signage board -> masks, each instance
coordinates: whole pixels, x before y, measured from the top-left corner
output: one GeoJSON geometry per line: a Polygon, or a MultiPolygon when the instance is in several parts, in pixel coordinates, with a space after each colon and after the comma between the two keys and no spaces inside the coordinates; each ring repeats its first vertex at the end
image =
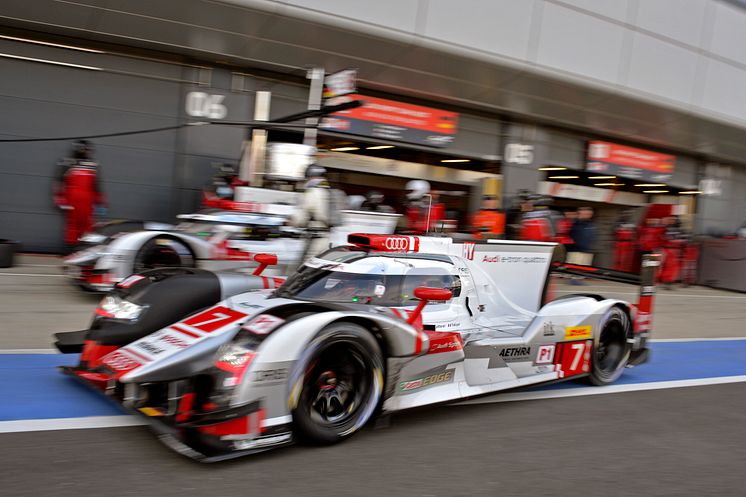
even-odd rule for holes
{"type": "Polygon", "coordinates": [[[675,165],[675,156],[602,141],[590,141],[588,147],[586,170],[590,172],[613,175],[651,182],[668,182],[672,176],[675,165]]]}
{"type": "Polygon", "coordinates": [[[338,104],[350,100],[361,100],[365,103],[361,107],[337,113],[322,120],[320,128],[326,130],[389,140],[439,147],[446,147],[451,144],[456,135],[458,123],[458,113],[379,98],[357,95],[349,95],[335,99],[329,104],[338,104]]]}
{"type": "Polygon", "coordinates": [[[357,70],[353,69],[347,69],[325,76],[322,95],[324,99],[328,99],[342,96],[354,93],[356,92],[356,80],[357,70]]]}

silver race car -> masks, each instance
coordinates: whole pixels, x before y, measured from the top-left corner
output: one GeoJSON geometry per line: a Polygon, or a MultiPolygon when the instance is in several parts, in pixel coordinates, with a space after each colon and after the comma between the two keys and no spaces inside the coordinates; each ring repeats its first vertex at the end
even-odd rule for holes
{"type": "MultiPolygon", "coordinates": [[[[63,272],[76,284],[86,290],[102,292],[108,291],[131,274],[162,267],[202,268],[216,271],[255,268],[254,255],[258,253],[274,253],[278,258],[278,263],[271,271],[273,275],[285,274],[300,264],[307,246],[310,233],[285,225],[294,206],[264,205],[271,213],[212,210],[178,216],[181,222],[176,227],[159,223],[125,222],[108,223],[99,230],[82,236],[83,247],[63,259],[63,272]]],[[[342,243],[349,232],[364,227],[374,233],[392,233],[396,225],[399,214],[350,211],[343,211],[344,225],[333,229],[330,238],[333,242],[342,243]]]]}
{"type": "MultiPolygon", "coordinates": [[[[553,300],[549,299],[550,270],[562,260],[561,247],[552,243],[501,241],[455,243],[449,238],[352,234],[348,245],[336,247],[310,260],[276,289],[248,291],[239,274],[217,275],[202,270],[168,275],[162,269],[128,278],[102,301],[90,330],[58,334],[58,347],[63,351],[83,350],[79,364],[64,371],[98,388],[130,410],[148,418],[163,443],[202,462],[230,458],[288,444],[297,439],[331,444],[351,436],[377,415],[547,382],[584,377],[600,386],[617,380],[626,367],[645,361],[651,320],[655,258],[644,259],[640,301],[634,304],[589,294],[569,295],[553,300]]],[[[592,271],[595,277],[629,279],[628,275],[588,267],[564,266],[565,271],[592,271]]],[[[274,259],[267,254],[262,259],[268,266],[274,259]]]]}

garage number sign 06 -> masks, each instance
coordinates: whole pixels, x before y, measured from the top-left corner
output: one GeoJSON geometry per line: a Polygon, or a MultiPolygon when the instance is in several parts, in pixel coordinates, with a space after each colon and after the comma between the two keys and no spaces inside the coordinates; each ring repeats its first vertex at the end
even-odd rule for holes
{"type": "Polygon", "coordinates": [[[224,119],[227,115],[227,107],[222,103],[226,95],[211,94],[195,91],[187,93],[185,108],[187,115],[194,117],[204,117],[212,119],[224,119]]]}

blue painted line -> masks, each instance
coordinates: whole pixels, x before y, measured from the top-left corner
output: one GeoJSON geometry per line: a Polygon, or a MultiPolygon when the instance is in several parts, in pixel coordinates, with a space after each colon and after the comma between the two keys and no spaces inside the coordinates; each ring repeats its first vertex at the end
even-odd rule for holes
{"type": "MultiPolygon", "coordinates": [[[[32,354],[0,354],[0,399],[4,399],[0,407],[0,421],[117,415],[125,413],[107,399],[59,372],[56,366],[77,364],[78,355],[32,354]]],[[[651,344],[651,362],[627,370],[616,384],[629,384],[746,375],[746,340],[727,341],[673,342],[655,342],[651,344]]],[[[562,389],[586,387],[585,383],[568,381],[536,389],[562,389]]]]}
{"type": "Polygon", "coordinates": [[[0,421],[35,419],[65,418],[125,414],[114,403],[60,372],[56,367],[64,365],[75,365],[78,361],[78,354],[2,354],[0,358],[0,399],[4,399],[0,407],[0,421]]]}

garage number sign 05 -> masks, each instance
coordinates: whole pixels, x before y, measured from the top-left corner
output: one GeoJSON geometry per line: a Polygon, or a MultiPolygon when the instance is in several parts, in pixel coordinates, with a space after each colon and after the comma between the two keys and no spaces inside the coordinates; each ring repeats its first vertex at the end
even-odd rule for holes
{"type": "Polygon", "coordinates": [[[200,117],[214,119],[224,119],[227,115],[227,107],[222,103],[226,95],[211,94],[194,91],[187,94],[185,108],[187,115],[194,117],[200,117]]]}

